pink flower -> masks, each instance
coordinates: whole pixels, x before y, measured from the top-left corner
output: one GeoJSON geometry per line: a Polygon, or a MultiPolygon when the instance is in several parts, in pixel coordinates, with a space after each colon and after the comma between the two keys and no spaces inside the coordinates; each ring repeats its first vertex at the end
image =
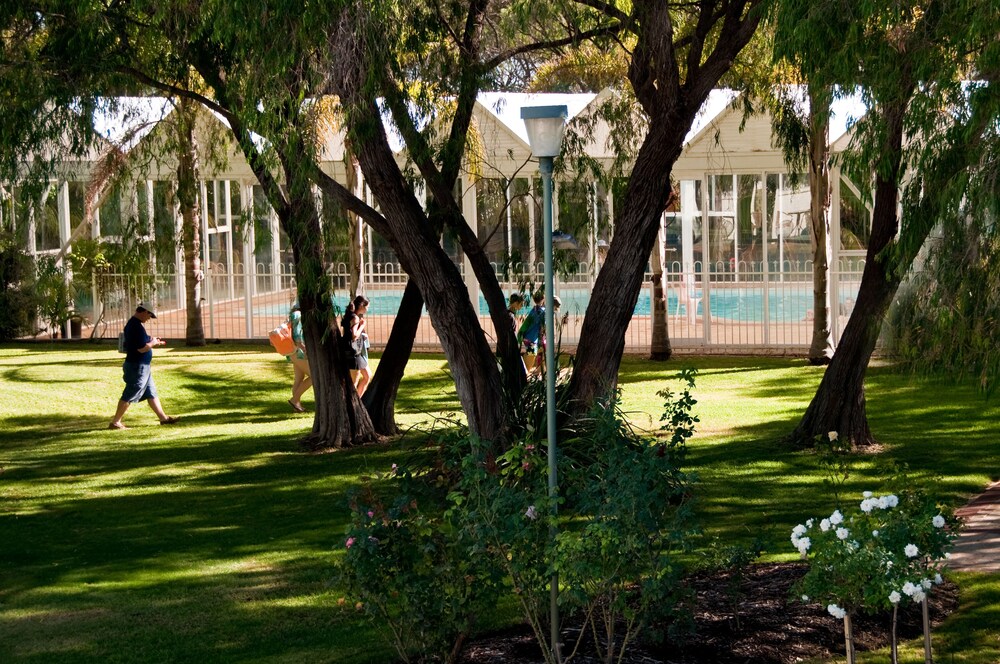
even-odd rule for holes
{"type": "Polygon", "coordinates": [[[374,516],[374,511],[370,510],[366,513],[369,518],[373,518],[374,516]]]}
{"type": "Polygon", "coordinates": [[[346,541],[346,548],[351,548],[354,544],[356,540],[354,537],[349,537],[346,541]]]}

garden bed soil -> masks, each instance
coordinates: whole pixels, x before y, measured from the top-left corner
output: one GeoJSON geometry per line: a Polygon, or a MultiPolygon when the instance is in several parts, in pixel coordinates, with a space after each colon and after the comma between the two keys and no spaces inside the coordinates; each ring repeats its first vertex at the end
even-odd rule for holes
{"type": "MultiPolygon", "coordinates": [[[[685,604],[693,623],[690,631],[662,644],[643,644],[631,649],[623,661],[634,664],[789,664],[811,658],[844,656],[843,622],[829,615],[823,605],[803,603],[792,598],[792,587],[807,571],[803,563],[755,564],[745,573],[738,597],[739,626],[733,613],[733,601],[727,591],[729,578],[727,573],[699,574],[688,579],[691,597],[685,604]]],[[[521,626],[471,639],[459,660],[460,664],[536,664],[544,661],[528,627],[521,626]]],[[[855,643],[859,651],[888,647],[890,638],[891,612],[876,616],[857,616],[854,621],[855,643]]],[[[948,581],[930,593],[930,619],[937,626],[958,605],[958,588],[948,581]]],[[[921,608],[905,598],[899,613],[898,638],[902,641],[922,635],[921,608]]],[[[572,661],[587,664],[598,661],[591,652],[577,655],[572,661]]]]}

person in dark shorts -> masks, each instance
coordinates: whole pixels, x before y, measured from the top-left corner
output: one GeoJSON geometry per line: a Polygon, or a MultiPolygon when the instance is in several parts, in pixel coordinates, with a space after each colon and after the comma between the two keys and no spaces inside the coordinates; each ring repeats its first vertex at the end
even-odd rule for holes
{"type": "Polygon", "coordinates": [[[161,406],[151,372],[152,348],[166,344],[160,339],[147,334],[144,324],[150,320],[156,318],[156,314],[140,303],[133,315],[126,324],[124,330],[124,344],[126,356],[122,366],[125,388],[119,401],[115,416],[107,428],[115,430],[128,428],[121,421],[124,415],[131,405],[144,400],[148,401],[150,407],[157,416],[161,424],[167,425],[176,423],[179,418],[166,415],[161,406]]]}
{"type": "Polygon", "coordinates": [[[366,322],[364,317],[370,301],[363,295],[359,295],[347,305],[341,322],[342,328],[342,339],[345,361],[351,372],[351,377],[359,397],[363,395],[370,381],[371,377],[364,345],[364,338],[366,334],[366,322]]]}

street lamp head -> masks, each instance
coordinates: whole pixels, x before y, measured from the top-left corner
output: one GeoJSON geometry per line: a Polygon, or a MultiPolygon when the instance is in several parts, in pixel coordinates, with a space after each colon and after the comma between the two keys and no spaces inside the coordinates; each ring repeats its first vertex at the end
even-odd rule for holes
{"type": "Polygon", "coordinates": [[[544,106],[522,107],[521,112],[521,117],[525,124],[532,153],[536,157],[549,157],[553,158],[559,155],[569,108],[563,104],[555,106],[544,106]]]}

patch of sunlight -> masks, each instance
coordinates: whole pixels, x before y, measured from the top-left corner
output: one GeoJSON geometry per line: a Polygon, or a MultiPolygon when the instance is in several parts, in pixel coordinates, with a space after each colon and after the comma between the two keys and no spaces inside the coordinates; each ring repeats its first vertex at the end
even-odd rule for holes
{"type": "Polygon", "coordinates": [[[257,600],[241,601],[236,607],[246,611],[254,611],[260,609],[287,608],[292,609],[328,607],[333,603],[331,596],[327,593],[322,594],[300,595],[289,597],[257,600]]]}
{"type": "Polygon", "coordinates": [[[44,596],[51,595],[64,598],[68,595],[87,595],[97,590],[114,591],[143,589],[179,583],[226,577],[235,574],[282,574],[280,563],[295,560],[290,556],[284,561],[265,562],[257,558],[196,563],[190,558],[178,559],[174,564],[159,558],[156,568],[145,568],[141,570],[115,573],[105,573],[103,580],[82,584],[76,579],[69,579],[64,583],[51,585],[34,589],[31,594],[44,596]]]}

